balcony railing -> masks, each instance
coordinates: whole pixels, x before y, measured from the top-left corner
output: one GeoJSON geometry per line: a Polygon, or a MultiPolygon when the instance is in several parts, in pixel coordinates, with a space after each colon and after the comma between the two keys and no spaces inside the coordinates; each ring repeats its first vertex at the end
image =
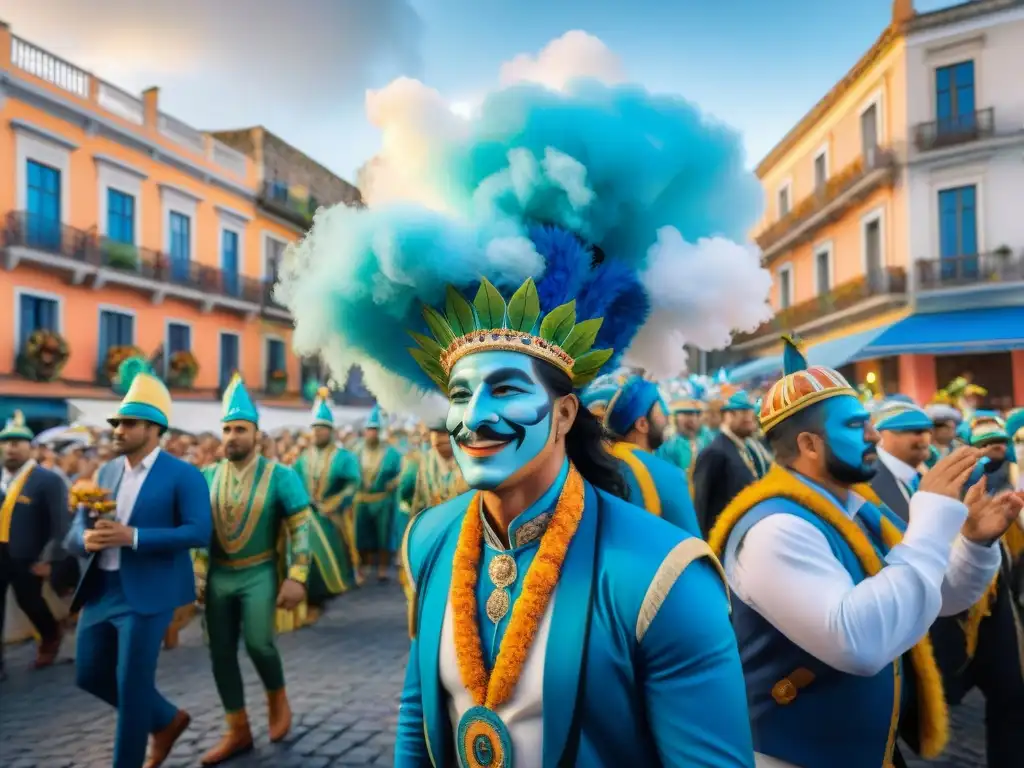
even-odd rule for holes
{"type": "MultiPolygon", "coordinates": [[[[0,40],[6,45],[9,38],[10,61],[12,68],[23,74],[60,89],[130,124],[141,133],[155,133],[198,156],[211,165],[244,180],[247,176],[249,159],[243,155],[221,145],[202,132],[173,117],[159,112],[148,113],[146,99],[130,94],[32,43],[12,34],[7,34],[5,25],[0,31],[0,40]]],[[[152,93],[152,107],[156,107],[156,94],[152,93]]]]}
{"type": "Polygon", "coordinates": [[[995,120],[994,109],[990,107],[963,115],[955,115],[920,124],[915,127],[915,145],[919,151],[924,152],[962,144],[993,137],[995,133],[995,120]]]}
{"type": "Polygon", "coordinates": [[[1024,281],[1024,250],[1016,255],[1010,248],[988,253],[916,261],[917,279],[917,291],[939,290],[946,288],[961,287],[1024,281]]]}
{"type": "Polygon", "coordinates": [[[11,39],[11,62],[13,66],[48,83],[84,99],[88,99],[90,95],[90,74],[41,48],[12,34],[11,39]]]}
{"type": "Polygon", "coordinates": [[[262,185],[258,199],[259,205],[305,228],[311,224],[319,203],[314,197],[296,194],[285,181],[265,181],[262,185]]]}
{"type": "Polygon", "coordinates": [[[28,212],[13,212],[8,214],[4,222],[1,241],[4,247],[21,247],[72,260],[78,264],[114,271],[165,285],[194,290],[202,294],[254,304],[264,308],[268,306],[281,307],[269,301],[270,292],[268,284],[261,280],[197,263],[189,259],[179,259],[159,251],[98,236],[94,229],[86,232],[28,212]]]}
{"type": "Polygon", "coordinates": [[[853,307],[868,299],[889,295],[898,295],[906,293],[906,272],[899,266],[876,270],[837,286],[827,293],[791,306],[776,313],[774,317],[752,332],[735,334],[734,343],[746,342],[771,334],[778,334],[791,331],[815,320],[853,307]]]}
{"type": "Polygon", "coordinates": [[[829,179],[817,190],[802,200],[787,214],[763,231],[756,239],[768,261],[781,250],[778,246],[787,240],[787,245],[794,245],[803,237],[807,237],[821,225],[828,223],[830,216],[840,216],[849,205],[868,194],[882,184],[893,180],[896,166],[896,157],[891,150],[875,147],[866,154],[853,161],[829,179]]]}

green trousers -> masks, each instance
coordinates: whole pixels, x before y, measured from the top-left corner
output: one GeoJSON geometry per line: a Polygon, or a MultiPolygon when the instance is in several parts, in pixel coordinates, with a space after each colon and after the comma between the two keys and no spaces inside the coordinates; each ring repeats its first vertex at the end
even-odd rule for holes
{"type": "Polygon", "coordinates": [[[372,552],[391,551],[391,532],[394,521],[396,502],[390,497],[382,501],[358,503],[355,507],[355,525],[357,549],[361,552],[372,552]]]}
{"type": "Polygon", "coordinates": [[[238,656],[240,639],[244,640],[245,647],[266,690],[275,691],[284,687],[283,665],[275,641],[275,607],[278,588],[276,564],[272,561],[237,570],[211,564],[206,593],[206,617],[214,680],[223,705],[228,714],[245,710],[244,687],[238,656]]]}

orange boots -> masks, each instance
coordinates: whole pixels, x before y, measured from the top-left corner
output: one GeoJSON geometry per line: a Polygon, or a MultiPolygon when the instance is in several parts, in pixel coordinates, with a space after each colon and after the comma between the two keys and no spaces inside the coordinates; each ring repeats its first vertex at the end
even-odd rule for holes
{"type": "MultiPolygon", "coordinates": [[[[219,743],[202,757],[201,765],[205,766],[217,765],[234,757],[252,751],[254,743],[246,711],[226,715],[227,730],[219,743]]],[[[271,742],[278,742],[285,738],[289,732],[292,724],[292,715],[285,688],[267,693],[268,703],[269,735],[271,742]]]]}
{"type": "Polygon", "coordinates": [[[268,702],[269,735],[271,742],[279,742],[287,735],[290,730],[292,722],[292,714],[285,689],[281,688],[275,691],[267,692],[268,702]]]}
{"type": "Polygon", "coordinates": [[[247,753],[253,749],[254,744],[246,712],[244,711],[226,714],[227,730],[219,743],[205,754],[200,762],[204,766],[211,766],[219,764],[241,754],[247,753]]]}

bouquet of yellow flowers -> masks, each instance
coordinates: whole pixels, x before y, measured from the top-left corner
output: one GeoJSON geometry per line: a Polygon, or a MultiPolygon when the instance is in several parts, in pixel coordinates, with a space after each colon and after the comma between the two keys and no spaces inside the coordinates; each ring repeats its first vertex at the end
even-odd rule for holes
{"type": "Polygon", "coordinates": [[[101,488],[90,482],[76,483],[69,493],[69,498],[72,509],[77,512],[83,508],[87,510],[89,520],[104,519],[113,519],[116,513],[116,501],[109,490],[101,488]]]}

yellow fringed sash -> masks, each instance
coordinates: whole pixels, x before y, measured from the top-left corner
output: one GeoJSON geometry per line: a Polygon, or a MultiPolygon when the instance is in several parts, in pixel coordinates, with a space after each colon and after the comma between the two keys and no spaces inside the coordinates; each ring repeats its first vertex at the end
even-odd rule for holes
{"type": "Polygon", "coordinates": [[[641,460],[633,454],[640,449],[635,445],[625,442],[616,442],[609,447],[609,453],[625,463],[633,473],[636,478],[641,491],[643,506],[647,511],[657,517],[662,517],[662,509],[660,497],[650,472],[641,460]]]}
{"type": "MultiPolygon", "coordinates": [[[[829,500],[776,463],[762,479],[744,489],[722,512],[708,538],[708,542],[716,556],[722,559],[729,534],[746,513],[759,503],[775,498],[788,499],[809,511],[831,526],[841,537],[857,558],[866,575],[870,577],[881,571],[883,564],[869,538],[856,522],[842,514],[829,500]]],[[[909,652],[915,674],[919,711],[920,755],[927,759],[935,758],[945,749],[949,734],[948,713],[940,674],[929,637],[925,635],[909,652]]],[[[897,733],[901,702],[900,659],[894,661],[895,689],[891,725],[885,753],[887,763],[891,761],[897,733]]],[[[902,533],[883,516],[881,520],[881,532],[885,545],[890,549],[901,541],[902,533]]],[[[873,504],[882,505],[876,494],[867,485],[857,485],[852,490],[873,504]]]]}

